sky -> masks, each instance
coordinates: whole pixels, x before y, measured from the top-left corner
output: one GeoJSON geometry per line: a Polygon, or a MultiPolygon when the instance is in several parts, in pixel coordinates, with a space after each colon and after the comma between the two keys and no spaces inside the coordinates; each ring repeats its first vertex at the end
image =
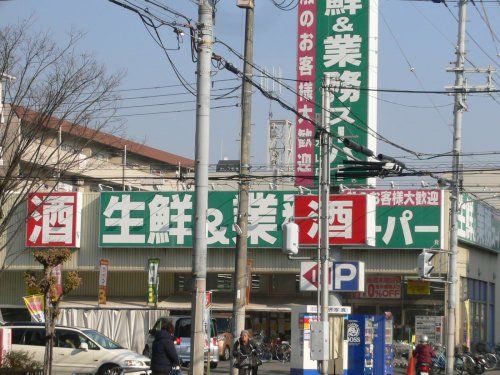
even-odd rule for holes
{"type": "MultiPolygon", "coordinates": [[[[163,52],[153,41],[136,15],[105,0],[12,0],[0,2],[0,25],[10,25],[31,16],[33,20],[33,32],[49,30],[56,41],[64,42],[70,30],[84,31],[85,35],[79,44],[80,50],[92,53],[111,72],[125,72],[120,89],[130,89],[169,86],[159,89],[137,90],[122,93],[124,97],[159,95],[155,98],[123,100],[123,106],[137,106],[166,103],[162,105],[121,109],[127,137],[170,152],[193,158],[195,129],[194,98],[179,83],[163,52]],[[171,112],[155,115],[129,116],[134,113],[171,112]]],[[[457,1],[448,1],[447,6],[426,1],[396,0],[379,0],[379,67],[378,84],[380,88],[411,90],[440,90],[454,83],[454,74],[445,71],[455,59],[454,50],[457,37],[457,1]]],[[[392,141],[414,151],[434,154],[452,150],[453,97],[445,95],[379,93],[378,105],[378,132],[392,141]]],[[[256,0],[255,23],[254,62],[261,67],[280,69],[284,78],[296,79],[297,10],[281,11],[269,0],[256,0]]],[[[493,98],[484,94],[469,95],[468,100],[469,111],[465,114],[463,124],[463,152],[499,151],[500,127],[500,94],[496,93],[493,98]]],[[[496,34],[500,36],[500,1],[484,0],[468,5],[467,42],[467,57],[476,67],[499,66],[500,40],[495,42],[484,20],[488,19],[496,34]]],[[[237,106],[239,89],[228,98],[211,101],[213,106],[231,106],[212,110],[210,144],[210,161],[215,164],[221,157],[239,159],[240,110],[237,106]]],[[[256,166],[266,164],[266,129],[270,108],[274,118],[295,121],[295,116],[255,92],[252,116],[252,164],[256,166]]],[[[234,0],[220,0],[217,6],[215,36],[239,51],[243,50],[245,12],[237,7],[234,0]]],[[[186,37],[178,49],[173,29],[164,27],[160,31],[173,61],[186,80],[194,83],[196,66],[191,60],[189,44],[186,37]]],[[[379,152],[399,157],[410,165],[439,169],[451,166],[451,157],[418,162],[402,151],[379,141],[377,148],[379,152]]],[[[239,85],[232,74],[218,70],[213,79],[214,98],[239,85]]],[[[198,8],[194,0],[161,0],[165,4],[196,21],[198,8]]],[[[500,164],[499,155],[476,155],[464,158],[464,164],[482,166],[500,164]]],[[[216,42],[213,50],[241,69],[242,61],[221,44],[216,42]]],[[[473,74],[468,77],[471,84],[484,84],[485,75],[473,74]]],[[[281,98],[289,103],[296,102],[291,93],[283,91],[281,98]]],[[[497,72],[494,79],[500,83],[500,77],[497,72]]]]}

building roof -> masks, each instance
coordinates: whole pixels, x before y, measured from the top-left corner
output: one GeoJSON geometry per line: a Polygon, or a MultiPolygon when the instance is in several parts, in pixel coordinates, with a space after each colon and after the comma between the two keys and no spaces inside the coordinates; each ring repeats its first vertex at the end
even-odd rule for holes
{"type": "Polygon", "coordinates": [[[46,117],[38,112],[21,107],[18,107],[13,109],[19,118],[24,121],[41,125],[51,129],[58,130],[61,126],[61,131],[76,137],[84,138],[103,145],[117,149],[122,150],[126,147],[128,152],[163,163],[190,168],[194,167],[194,160],[161,150],[157,149],[98,130],[57,118],[52,116],[46,117]]]}

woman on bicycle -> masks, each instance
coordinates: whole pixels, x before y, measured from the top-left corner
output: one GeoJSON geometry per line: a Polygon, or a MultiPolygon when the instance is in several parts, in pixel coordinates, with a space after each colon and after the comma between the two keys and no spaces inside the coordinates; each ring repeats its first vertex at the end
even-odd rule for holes
{"type": "Polygon", "coordinates": [[[251,375],[257,375],[258,371],[258,367],[262,362],[258,359],[255,345],[251,341],[249,332],[246,330],[242,330],[239,338],[236,342],[233,347],[233,356],[235,359],[235,367],[239,368],[239,374],[246,374],[247,369],[251,369],[251,375]]]}

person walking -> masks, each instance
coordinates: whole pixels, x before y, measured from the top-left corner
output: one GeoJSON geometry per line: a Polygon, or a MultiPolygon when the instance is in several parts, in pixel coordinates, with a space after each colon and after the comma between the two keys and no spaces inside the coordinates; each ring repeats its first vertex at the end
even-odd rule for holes
{"type": "Polygon", "coordinates": [[[247,375],[247,369],[250,369],[252,375],[257,375],[258,371],[258,367],[262,364],[261,360],[257,356],[255,345],[251,341],[249,332],[246,330],[242,330],[239,338],[236,342],[233,347],[233,356],[235,359],[235,367],[239,368],[239,374],[247,375]]]}
{"type": "Polygon", "coordinates": [[[171,321],[162,321],[160,330],[155,332],[154,336],[155,336],[152,347],[151,365],[152,375],[168,375],[172,372],[172,367],[179,365],[179,359],[174,344],[173,331],[174,333],[174,327],[171,321]]]}

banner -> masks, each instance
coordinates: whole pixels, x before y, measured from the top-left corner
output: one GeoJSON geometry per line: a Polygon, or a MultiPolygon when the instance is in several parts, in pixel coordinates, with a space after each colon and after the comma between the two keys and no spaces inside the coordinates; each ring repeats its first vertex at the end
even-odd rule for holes
{"type": "Polygon", "coordinates": [[[355,298],[383,299],[401,299],[401,276],[371,276],[366,278],[365,292],[361,293],[355,293],[355,298]]]}
{"type": "Polygon", "coordinates": [[[407,294],[410,295],[430,295],[430,281],[414,280],[408,280],[407,283],[407,294]]]}
{"type": "Polygon", "coordinates": [[[149,259],[148,262],[148,303],[155,304],[155,306],[158,302],[159,275],[159,265],[160,259],[149,259]]]}
{"type": "Polygon", "coordinates": [[[44,295],[42,294],[30,295],[32,296],[23,297],[23,299],[33,320],[33,321],[41,323],[45,322],[44,307],[44,295]]]}
{"type": "MultiPolygon", "coordinates": [[[[194,231],[194,194],[190,192],[102,192],[100,196],[100,222],[99,246],[114,248],[192,248],[194,231]]],[[[442,207],[442,194],[441,190],[423,189],[421,190],[348,190],[347,194],[369,193],[374,196],[376,201],[375,218],[375,247],[381,249],[429,248],[439,246],[442,242],[442,234],[444,218],[442,207]]],[[[249,196],[248,248],[280,249],[282,245],[282,224],[296,217],[294,200],[296,196],[311,201],[315,200],[316,195],[298,195],[293,191],[251,191],[249,196]]],[[[235,227],[238,205],[238,195],[236,191],[210,191],[207,215],[207,240],[209,248],[235,248],[237,233],[235,227]]],[[[309,207],[307,214],[315,211],[314,207],[309,207]]],[[[314,224],[314,220],[302,221],[307,224],[314,224]]],[[[300,224],[301,219],[296,218],[296,222],[300,224]]],[[[367,214],[373,214],[372,208],[367,214]]]]}
{"type": "Polygon", "coordinates": [[[9,354],[12,348],[12,330],[9,328],[0,328],[0,368],[7,354],[9,354]]]}
{"type": "Polygon", "coordinates": [[[106,304],[107,302],[107,282],[108,276],[109,260],[105,259],[101,259],[100,262],[99,271],[98,300],[98,304],[106,304]]]}
{"type": "Polygon", "coordinates": [[[62,292],[62,264],[59,264],[59,265],[53,268],[51,274],[55,279],[56,283],[55,284],[55,289],[52,297],[54,301],[56,299],[57,299],[61,296],[62,292]]]}
{"type": "Polygon", "coordinates": [[[29,193],[27,200],[27,207],[28,213],[26,227],[26,247],[71,247],[76,248],[80,247],[81,225],[82,193],[73,192],[64,192],[42,193],[29,193]]]}

